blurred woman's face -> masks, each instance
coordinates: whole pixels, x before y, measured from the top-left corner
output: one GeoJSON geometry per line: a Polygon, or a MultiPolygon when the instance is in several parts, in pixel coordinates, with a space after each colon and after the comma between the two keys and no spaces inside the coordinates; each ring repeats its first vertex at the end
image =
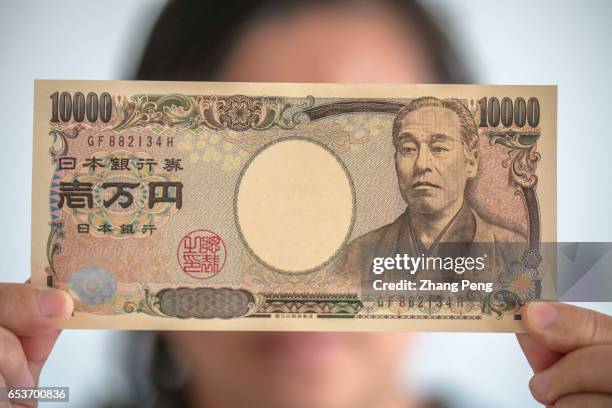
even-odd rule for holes
{"type": "MultiPolygon", "coordinates": [[[[177,332],[167,334],[179,356],[189,367],[194,401],[206,406],[241,407],[367,407],[388,406],[403,400],[398,395],[396,375],[406,343],[406,335],[381,333],[276,333],[256,332],[234,333],[177,332]]],[[[419,33],[411,32],[408,22],[399,20],[389,11],[371,2],[364,2],[348,9],[337,6],[312,6],[281,17],[272,16],[254,23],[244,34],[230,54],[219,77],[223,81],[312,82],[375,82],[404,83],[433,82],[419,38],[419,33]]]]}

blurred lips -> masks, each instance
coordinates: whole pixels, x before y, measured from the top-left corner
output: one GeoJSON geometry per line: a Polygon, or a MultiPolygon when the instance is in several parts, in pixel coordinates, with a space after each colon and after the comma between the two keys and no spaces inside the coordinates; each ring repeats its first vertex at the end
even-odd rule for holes
{"type": "Polygon", "coordinates": [[[412,184],[412,186],[413,189],[423,189],[436,188],[440,188],[440,186],[426,181],[418,181],[412,184]]]}
{"type": "Polygon", "coordinates": [[[290,361],[294,364],[304,364],[313,365],[321,364],[327,361],[335,354],[347,346],[347,339],[342,334],[326,333],[297,333],[270,333],[258,339],[257,350],[268,358],[290,361]]]}

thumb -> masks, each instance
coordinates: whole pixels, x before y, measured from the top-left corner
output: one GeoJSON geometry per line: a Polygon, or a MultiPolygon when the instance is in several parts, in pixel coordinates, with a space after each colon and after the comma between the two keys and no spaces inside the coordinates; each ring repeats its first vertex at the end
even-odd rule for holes
{"type": "Polygon", "coordinates": [[[73,309],[73,300],[66,292],[56,289],[39,287],[29,284],[10,284],[0,283],[0,326],[10,331],[19,339],[30,370],[34,379],[37,380],[43,365],[47,358],[60,332],[57,328],[68,319],[73,309]]]}
{"type": "Polygon", "coordinates": [[[522,309],[523,324],[528,334],[533,340],[547,349],[565,354],[582,347],[601,344],[612,344],[612,317],[587,309],[555,302],[530,302],[522,309]]]}

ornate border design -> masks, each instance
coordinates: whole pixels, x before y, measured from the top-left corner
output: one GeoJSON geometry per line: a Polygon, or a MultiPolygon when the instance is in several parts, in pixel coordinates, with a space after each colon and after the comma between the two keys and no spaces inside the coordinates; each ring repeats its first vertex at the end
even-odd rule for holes
{"type": "Polygon", "coordinates": [[[269,294],[264,294],[265,301],[252,317],[257,317],[263,314],[267,315],[272,314],[315,314],[321,316],[328,316],[341,315],[344,317],[351,317],[358,314],[363,307],[362,301],[355,294],[299,294],[271,293],[269,294]]]}
{"type": "Polygon", "coordinates": [[[70,130],[57,127],[52,128],[49,132],[49,134],[53,139],[51,146],[49,149],[49,153],[52,159],[52,163],[57,163],[60,157],[64,156],[68,154],[69,148],[68,140],[77,138],[81,132],[84,128],[82,125],[78,124],[70,130]],[[56,147],[57,143],[60,145],[56,147]]]}
{"type": "Polygon", "coordinates": [[[217,318],[224,319],[243,317],[250,315],[263,304],[264,298],[260,295],[255,295],[246,290],[240,289],[203,287],[195,288],[180,287],[176,288],[165,288],[153,294],[148,288],[144,288],[144,298],[137,303],[133,301],[124,302],[123,311],[127,313],[143,313],[151,316],[186,319],[188,318],[207,319],[217,318]]]}
{"type": "MultiPolygon", "coordinates": [[[[129,98],[117,98],[118,121],[111,128],[119,133],[127,129],[158,125],[188,128],[205,127],[209,129],[241,131],[276,128],[288,130],[296,128],[305,119],[314,121],[337,115],[364,112],[395,114],[405,105],[400,101],[371,99],[340,101],[314,106],[314,97],[308,96],[304,104],[293,104],[281,97],[232,95],[228,96],[189,96],[174,94],[170,95],[135,95],[129,98]]],[[[291,295],[269,294],[256,295],[246,290],[226,288],[166,288],[154,294],[144,287],[144,298],[138,302],[126,301],[122,309],[127,313],[143,313],[154,316],[181,318],[231,318],[253,316],[270,313],[318,313],[323,317],[396,318],[390,316],[356,315],[365,305],[356,295],[295,294],[291,295]],[[195,299],[205,299],[201,303],[195,299]]],[[[540,155],[537,151],[539,128],[529,132],[503,131],[488,131],[490,145],[499,144],[508,148],[508,158],[501,164],[510,171],[510,178],[525,201],[529,231],[529,250],[525,251],[521,264],[536,269],[540,261],[540,224],[539,207],[535,188],[538,182],[536,170],[540,155]]],[[[482,314],[495,314],[500,318],[506,313],[515,313],[515,319],[523,301],[515,292],[502,289],[485,296],[480,302],[482,314]]],[[[57,163],[59,158],[68,154],[69,140],[77,138],[83,129],[82,124],[70,128],[52,127],[49,134],[53,139],[49,152],[53,163],[57,163]]],[[[56,276],[53,259],[63,249],[58,240],[64,237],[63,222],[53,221],[47,243],[48,277],[56,276]]],[[[334,154],[347,173],[353,192],[353,217],[347,240],[350,236],[355,215],[355,201],[354,186],[342,161],[334,154]]],[[[402,318],[459,318],[451,315],[402,316],[402,318]]],[[[540,291],[540,282],[536,279],[537,297],[540,291]]],[[[460,318],[480,318],[480,316],[463,316],[460,318]]],[[[300,138],[316,143],[321,144],[309,138],[300,138]]]]}
{"type": "Polygon", "coordinates": [[[123,120],[114,126],[114,130],[119,132],[129,128],[140,127],[155,124],[171,127],[195,128],[203,126],[213,130],[223,130],[228,129],[236,131],[255,130],[264,130],[274,127],[285,129],[294,129],[300,122],[300,112],[314,104],[314,98],[309,97],[303,105],[295,106],[281,97],[253,97],[241,95],[223,96],[206,96],[202,95],[192,96],[177,94],[168,95],[134,95],[129,100],[125,97],[122,106],[117,107],[119,112],[123,111],[123,120]]]}
{"type": "Polygon", "coordinates": [[[362,100],[341,101],[305,108],[304,109],[304,113],[313,121],[325,118],[330,116],[343,114],[363,112],[372,113],[383,113],[396,114],[405,104],[398,102],[383,100],[374,100],[366,99],[362,100]]]}
{"type": "Polygon", "coordinates": [[[49,235],[47,243],[47,261],[48,259],[47,275],[51,274],[57,278],[57,274],[54,265],[54,257],[62,252],[62,245],[57,241],[64,238],[64,225],[63,221],[54,221],[49,223],[50,227],[49,235]]]}
{"type": "Polygon", "coordinates": [[[507,159],[503,161],[503,166],[510,169],[511,180],[518,186],[524,188],[534,187],[538,183],[538,178],[535,174],[538,162],[542,156],[536,150],[537,144],[540,134],[533,132],[518,132],[511,130],[498,132],[490,131],[487,134],[490,144],[500,144],[509,148],[507,159]]]}

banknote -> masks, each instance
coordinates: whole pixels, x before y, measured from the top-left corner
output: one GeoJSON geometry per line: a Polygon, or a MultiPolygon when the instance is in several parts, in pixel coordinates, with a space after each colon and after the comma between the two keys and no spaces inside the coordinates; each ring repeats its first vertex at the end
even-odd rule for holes
{"type": "Polygon", "coordinates": [[[378,84],[297,84],[39,80],[35,82],[32,230],[32,282],[68,291],[75,301],[75,312],[66,327],[169,330],[426,331],[521,331],[521,305],[532,300],[555,300],[555,266],[545,244],[556,241],[556,86],[525,86],[378,84]]]}

